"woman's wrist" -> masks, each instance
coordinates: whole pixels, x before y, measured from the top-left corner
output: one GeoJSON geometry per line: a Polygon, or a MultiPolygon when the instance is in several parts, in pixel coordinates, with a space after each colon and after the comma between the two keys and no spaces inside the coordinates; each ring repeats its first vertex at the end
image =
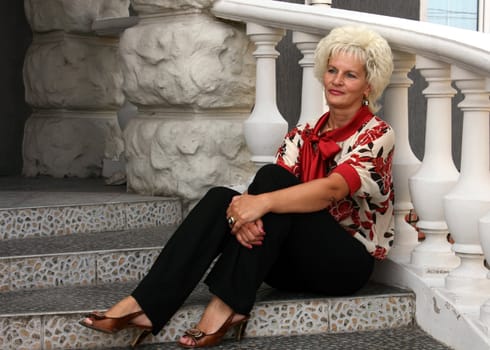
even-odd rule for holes
{"type": "Polygon", "coordinates": [[[264,212],[263,216],[264,215],[272,211],[273,211],[272,198],[271,194],[269,193],[263,193],[259,195],[258,196],[259,200],[261,201],[264,212]]]}

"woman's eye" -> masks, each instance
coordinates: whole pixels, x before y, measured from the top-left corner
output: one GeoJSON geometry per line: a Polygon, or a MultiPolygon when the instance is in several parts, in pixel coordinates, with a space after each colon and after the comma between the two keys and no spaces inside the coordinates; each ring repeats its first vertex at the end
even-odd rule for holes
{"type": "Polygon", "coordinates": [[[354,79],[358,77],[354,74],[352,73],[347,73],[347,77],[350,78],[354,79]]]}

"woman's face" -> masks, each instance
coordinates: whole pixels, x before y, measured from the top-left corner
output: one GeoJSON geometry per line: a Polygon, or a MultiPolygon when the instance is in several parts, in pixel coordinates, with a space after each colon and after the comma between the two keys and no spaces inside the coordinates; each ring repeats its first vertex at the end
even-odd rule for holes
{"type": "Polygon", "coordinates": [[[366,78],[366,73],[363,62],[351,55],[344,53],[340,53],[330,57],[323,79],[325,91],[325,96],[328,104],[331,109],[353,109],[357,110],[362,104],[363,97],[369,95],[370,87],[366,78]]]}

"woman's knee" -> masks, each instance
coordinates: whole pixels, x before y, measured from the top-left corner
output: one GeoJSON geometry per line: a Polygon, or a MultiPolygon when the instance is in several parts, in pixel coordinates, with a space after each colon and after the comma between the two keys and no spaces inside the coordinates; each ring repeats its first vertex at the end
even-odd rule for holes
{"type": "Polygon", "coordinates": [[[276,164],[267,164],[263,166],[257,171],[255,178],[259,178],[264,177],[264,176],[268,178],[272,176],[284,176],[284,174],[292,174],[284,168],[276,164]]]}
{"type": "Polygon", "coordinates": [[[226,187],[220,186],[216,186],[218,187],[213,187],[208,190],[203,199],[205,198],[214,202],[215,201],[231,201],[234,195],[235,196],[240,194],[236,191],[226,187]]]}
{"type": "Polygon", "coordinates": [[[291,173],[287,170],[280,166],[275,164],[267,164],[258,170],[251,185],[249,187],[249,193],[254,194],[268,192],[295,185],[299,183],[299,180],[291,173]]]}

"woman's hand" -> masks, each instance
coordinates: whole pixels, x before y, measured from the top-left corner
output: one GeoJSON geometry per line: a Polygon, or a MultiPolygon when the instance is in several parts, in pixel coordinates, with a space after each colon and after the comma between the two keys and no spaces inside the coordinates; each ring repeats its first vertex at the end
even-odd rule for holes
{"type": "Polygon", "coordinates": [[[226,214],[230,224],[231,232],[235,236],[239,243],[245,247],[250,249],[254,246],[262,245],[265,233],[261,217],[267,213],[266,202],[264,199],[264,195],[249,195],[247,192],[241,195],[233,197],[226,214]]]}
{"type": "Polygon", "coordinates": [[[245,247],[250,249],[254,246],[258,246],[262,245],[265,234],[263,227],[263,223],[261,219],[257,219],[259,220],[242,225],[239,231],[235,233],[236,238],[240,244],[241,244],[245,247]]]}
{"type": "Polygon", "coordinates": [[[244,224],[254,222],[259,219],[268,212],[264,195],[251,195],[246,193],[235,197],[234,196],[226,211],[227,218],[232,218],[232,222],[230,222],[233,234],[238,233],[244,224]]]}

